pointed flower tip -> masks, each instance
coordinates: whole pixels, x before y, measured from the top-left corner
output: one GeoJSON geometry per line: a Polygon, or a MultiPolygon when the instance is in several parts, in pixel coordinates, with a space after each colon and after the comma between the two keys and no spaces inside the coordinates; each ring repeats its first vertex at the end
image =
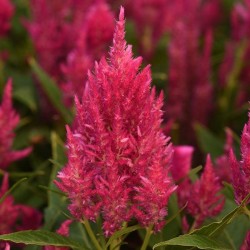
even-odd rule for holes
{"type": "Polygon", "coordinates": [[[124,8],[122,5],[120,8],[119,19],[119,21],[124,21],[124,8]]]}

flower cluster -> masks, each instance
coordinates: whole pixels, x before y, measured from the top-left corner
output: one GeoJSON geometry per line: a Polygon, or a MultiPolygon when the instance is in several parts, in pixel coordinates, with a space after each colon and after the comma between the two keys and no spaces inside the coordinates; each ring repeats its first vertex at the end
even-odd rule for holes
{"type": "Polygon", "coordinates": [[[14,131],[19,122],[19,116],[13,108],[12,105],[12,100],[11,96],[12,86],[11,80],[9,80],[5,88],[3,96],[1,105],[0,106],[0,140],[0,169],[5,169],[11,163],[19,159],[26,157],[31,152],[31,148],[30,147],[19,151],[14,151],[11,149],[14,137],[15,136],[14,131]]]}
{"type": "MultiPolygon", "coordinates": [[[[25,205],[17,204],[14,203],[14,199],[11,195],[7,195],[4,199],[0,204],[0,234],[5,234],[10,233],[16,231],[26,230],[31,229],[35,229],[39,227],[41,223],[41,219],[42,219],[41,215],[38,211],[31,207],[25,205]]],[[[6,173],[3,178],[2,184],[0,190],[0,199],[8,190],[8,174],[6,173]]]]}
{"type": "Polygon", "coordinates": [[[171,40],[168,47],[169,61],[169,79],[167,88],[169,93],[167,104],[167,117],[176,121],[180,126],[180,135],[186,144],[193,140],[191,131],[193,123],[197,122],[205,124],[208,120],[208,116],[212,106],[212,85],[210,81],[210,76],[211,52],[213,40],[213,36],[212,27],[207,24],[205,26],[199,21],[206,17],[202,15],[204,6],[202,5],[201,1],[183,1],[183,3],[177,2],[178,9],[177,16],[170,29],[171,40]],[[200,49],[200,38],[203,33],[204,38],[204,44],[202,49],[200,49]]]}
{"type": "Polygon", "coordinates": [[[63,5],[57,0],[47,1],[49,0],[32,0],[32,8],[33,20],[26,25],[34,43],[38,56],[39,62],[44,69],[54,78],[59,86],[62,90],[64,95],[65,103],[71,105],[74,94],[82,95],[82,91],[87,75],[87,70],[93,66],[95,60],[100,58],[112,41],[112,37],[114,26],[114,21],[113,14],[105,0],[97,1],[93,3],[89,1],[70,0],[65,1],[63,5]]]}
{"type": "Polygon", "coordinates": [[[11,19],[14,13],[14,7],[11,2],[10,0],[0,0],[0,37],[5,35],[8,31],[10,28],[11,23],[11,19]]]}
{"type": "Polygon", "coordinates": [[[76,95],[80,98],[82,94],[87,78],[88,69],[92,68],[95,60],[99,60],[106,50],[110,44],[112,40],[114,28],[114,17],[112,12],[109,7],[105,1],[100,1],[90,7],[89,11],[84,20],[80,32],[75,48],[69,53],[67,57],[67,61],[62,65],[61,69],[65,79],[65,83],[62,86],[66,104],[71,105],[74,95],[76,95]]]}
{"type": "Polygon", "coordinates": [[[232,104],[237,106],[241,105],[245,102],[249,101],[249,89],[248,85],[250,78],[248,61],[250,56],[250,48],[249,44],[250,34],[249,30],[250,20],[250,5],[248,0],[245,0],[241,3],[237,2],[235,5],[231,15],[231,27],[232,31],[231,38],[226,47],[224,59],[221,65],[219,77],[220,77],[220,84],[223,89],[229,88],[230,83],[230,74],[235,74],[236,71],[236,76],[239,80],[237,86],[235,86],[235,91],[237,90],[236,100],[232,104]]]}
{"type": "Polygon", "coordinates": [[[59,180],[57,184],[61,190],[67,193],[71,201],[69,209],[74,216],[80,220],[87,219],[95,221],[100,214],[103,218],[103,227],[107,237],[121,227],[122,222],[126,222],[134,217],[145,227],[153,225],[155,231],[160,230],[164,224],[164,219],[167,213],[166,206],[170,195],[175,189],[168,174],[172,155],[172,149],[168,139],[163,134],[160,127],[162,119],[162,96],[156,98],[154,89],[150,91],[151,76],[149,66],[139,71],[143,58],[132,59],[132,46],[127,46],[124,37],[124,11],[122,7],[116,27],[109,59],[102,58],[100,62],[95,64],[94,73],[89,73],[88,80],[81,102],[76,98],[76,116],[73,128],[67,127],[68,164],[58,175],[59,180]]]}
{"type": "MultiPolygon", "coordinates": [[[[180,207],[187,205],[187,213],[191,215],[195,220],[192,228],[198,228],[204,221],[206,218],[213,217],[219,214],[223,208],[224,204],[224,200],[223,196],[218,194],[222,187],[216,174],[211,161],[210,156],[207,156],[206,164],[203,172],[201,176],[198,180],[193,183],[190,180],[187,175],[191,169],[191,162],[192,158],[193,148],[188,146],[178,146],[175,151],[173,161],[173,166],[171,170],[172,175],[174,179],[178,184],[177,194],[180,207]]],[[[187,231],[189,227],[187,224],[184,229],[187,231]]],[[[185,216],[184,221],[185,223],[185,216]]]]}
{"type": "MultiPolygon", "coordinates": [[[[232,182],[234,189],[236,203],[240,204],[250,191],[250,163],[249,159],[250,149],[250,119],[247,124],[245,125],[242,133],[241,142],[241,152],[242,160],[238,162],[233,152],[233,150],[231,150],[230,155],[230,159],[232,174],[232,182]]],[[[250,114],[249,117],[250,118],[250,114]]]]}

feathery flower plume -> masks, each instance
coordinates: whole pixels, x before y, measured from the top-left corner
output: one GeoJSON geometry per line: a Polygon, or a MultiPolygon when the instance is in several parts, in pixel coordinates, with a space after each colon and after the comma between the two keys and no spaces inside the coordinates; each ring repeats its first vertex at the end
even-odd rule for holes
{"type": "Polygon", "coordinates": [[[56,182],[59,188],[68,194],[71,202],[69,209],[73,216],[80,220],[85,219],[95,220],[100,214],[104,219],[103,228],[106,236],[109,236],[121,227],[122,223],[129,221],[133,216],[144,226],[154,225],[155,232],[163,226],[167,212],[166,208],[169,196],[175,189],[168,175],[172,153],[172,149],[168,139],[163,134],[160,127],[162,119],[162,96],[156,98],[154,89],[150,91],[151,75],[149,66],[139,71],[142,61],[141,57],[133,59],[132,47],[126,44],[125,38],[125,30],[124,9],[121,8],[119,18],[115,30],[113,41],[108,60],[102,58],[100,62],[95,64],[94,73],[88,73],[88,81],[81,102],[76,97],[76,116],[73,129],[67,128],[68,163],[58,175],[60,181],[56,182]]]}
{"type": "Polygon", "coordinates": [[[250,157],[249,159],[250,151],[250,114],[248,114],[249,119],[247,124],[245,124],[242,134],[241,139],[241,157],[242,157],[241,161],[237,161],[235,156],[233,152],[233,150],[231,150],[230,155],[230,160],[232,172],[232,182],[234,190],[236,203],[240,204],[250,191],[250,157]]]}
{"type": "Polygon", "coordinates": [[[10,28],[10,22],[12,17],[14,13],[14,7],[11,2],[12,1],[6,0],[0,0],[0,37],[5,35],[7,33],[10,28]]]}
{"type": "Polygon", "coordinates": [[[62,84],[62,91],[63,89],[65,103],[70,106],[72,105],[74,95],[77,95],[79,98],[82,97],[83,90],[87,79],[87,75],[88,69],[93,67],[95,60],[99,60],[104,54],[109,45],[111,44],[114,30],[114,16],[107,3],[103,0],[100,0],[96,3],[95,3],[90,7],[82,26],[78,33],[80,32],[75,48],[68,54],[66,63],[62,65],[61,69],[65,79],[65,83],[62,84]]]}
{"type": "Polygon", "coordinates": [[[59,0],[31,0],[31,10],[32,20],[26,22],[26,26],[32,38],[39,62],[43,69],[57,80],[61,80],[62,74],[59,65],[65,63],[68,53],[75,47],[79,32],[83,23],[83,19],[92,1],[90,0],[81,1],[77,0],[65,0],[63,3],[59,0]]]}
{"type": "Polygon", "coordinates": [[[12,84],[11,80],[9,80],[6,85],[3,95],[2,102],[0,106],[0,169],[4,169],[11,163],[15,161],[25,157],[30,154],[31,150],[32,150],[30,147],[19,151],[14,151],[11,149],[13,141],[15,135],[13,131],[18,124],[20,119],[19,116],[13,108],[12,103],[11,90],[12,92],[12,84]]]}
{"type": "MultiPolygon", "coordinates": [[[[0,235],[22,230],[35,229],[39,227],[41,223],[41,219],[42,219],[41,215],[38,211],[31,207],[25,205],[17,204],[14,203],[14,198],[10,195],[8,195],[0,205],[0,235]]],[[[3,178],[2,184],[0,188],[0,199],[8,190],[8,174],[6,173],[3,178]]]]}
{"type": "Polygon", "coordinates": [[[240,2],[236,2],[231,15],[231,28],[232,32],[230,40],[226,46],[224,58],[219,70],[219,77],[221,88],[223,89],[227,88],[228,82],[228,77],[232,71],[233,73],[237,66],[237,78],[237,94],[235,102],[235,106],[240,106],[248,101],[250,96],[249,87],[250,76],[249,71],[249,66],[248,62],[250,57],[250,45],[249,47],[250,33],[249,29],[250,21],[250,2],[247,0],[240,2]],[[241,62],[237,62],[238,59],[241,62]],[[242,65],[239,67],[239,63],[242,65]],[[241,51],[241,56],[239,51],[241,51]]]}
{"type": "Polygon", "coordinates": [[[168,118],[172,119],[179,123],[180,131],[180,137],[183,138],[185,143],[190,143],[193,139],[193,123],[198,122],[204,124],[206,124],[212,105],[212,85],[210,81],[210,76],[211,52],[213,40],[213,34],[211,26],[205,30],[200,21],[203,19],[201,1],[184,1],[181,6],[179,1],[180,10],[177,17],[170,30],[171,39],[168,47],[169,59],[169,71],[167,111],[166,113],[168,118]],[[200,41],[202,36],[204,36],[204,44],[202,49],[200,49],[200,41]]]}
{"type": "Polygon", "coordinates": [[[177,182],[181,181],[183,178],[187,177],[188,174],[191,169],[192,156],[193,154],[194,148],[191,146],[175,146],[174,148],[173,161],[173,165],[171,169],[171,174],[176,183],[177,182]]]}
{"type": "Polygon", "coordinates": [[[215,216],[219,214],[223,208],[224,204],[224,200],[223,196],[218,194],[222,187],[219,182],[219,180],[214,171],[210,156],[208,155],[206,160],[206,164],[203,172],[200,179],[195,182],[195,183],[191,185],[190,190],[190,195],[188,200],[187,209],[188,213],[195,218],[194,227],[195,228],[199,227],[204,221],[207,218],[215,216]]]}
{"type": "Polygon", "coordinates": [[[233,145],[233,138],[232,131],[228,128],[225,129],[226,133],[226,142],[224,146],[224,154],[218,157],[215,161],[215,169],[216,173],[220,179],[220,181],[225,181],[229,183],[231,183],[232,179],[232,172],[230,166],[230,161],[229,159],[230,151],[233,145]]]}

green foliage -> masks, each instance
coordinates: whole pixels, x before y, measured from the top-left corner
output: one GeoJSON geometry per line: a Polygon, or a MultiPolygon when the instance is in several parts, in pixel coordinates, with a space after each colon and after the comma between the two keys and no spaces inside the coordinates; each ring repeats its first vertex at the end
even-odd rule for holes
{"type": "Polygon", "coordinates": [[[88,248],[83,245],[78,244],[77,242],[72,240],[68,238],[52,232],[41,230],[37,230],[31,231],[33,230],[26,230],[28,231],[23,231],[9,234],[1,235],[0,236],[0,240],[6,241],[10,241],[16,243],[23,243],[29,245],[48,246],[48,245],[65,247],[69,247],[75,249],[80,249],[84,250],[88,248]]]}

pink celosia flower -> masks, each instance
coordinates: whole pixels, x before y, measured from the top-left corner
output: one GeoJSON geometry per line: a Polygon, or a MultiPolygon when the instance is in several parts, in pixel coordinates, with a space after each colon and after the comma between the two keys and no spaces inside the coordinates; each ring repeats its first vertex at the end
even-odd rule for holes
{"type": "Polygon", "coordinates": [[[4,169],[12,162],[27,156],[31,151],[31,148],[27,148],[23,150],[18,151],[14,151],[11,149],[13,141],[15,135],[13,131],[18,124],[19,122],[19,116],[13,108],[12,103],[11,90],[12,92],[12,85],[11,80],[9,80],[5,88],[3,95],[2,102],[0,106],[0,169],[4,169]]]}
{"type": "Polygon", "coordinates": [[[40,65],[52,76],[58,81],[61,77],[60,64],[65,63],[68,53],[75,47],[75,43],[78,37],[79,30],[82,24],[83,18],[86,11],[90,5],[91,1],[65,0],[62,5],[61,0],[31,0],[31,7],[32,21],[26,22],[26,26],[31,36],[36,50],[40,65]]]}
{"type": "Polygon", "coordinates": [[[10,22],[12,17],[14,13],[14,7],[11,2],[10,0],[0,0],[0,37],[6,34],[6,33],[10,28],[10,22]]]}
{"type": "MultiPolygon", "coordinates": [[[[250,191],[250,157],[249,159],[250,151],[250,120],[249,120],[247,124],[245,124],[242,134],[241,141],[241,155],[242,159],[239,163],[236,159],[232,150],[231,149],[230,156],[230,160],[232,172],[232,182],[234,190],[235,195],[235,199],[238,205],[239,204],[240,204],[250,191]]],[[[249,118],[250,118],[250,114],[249,113],[249,118]]]]}
{"type": "MultiPolygon", "coordinates": [[[[8,195],[0,205],[0,234],[5,234],[17,231],[31,229],[35,229],[39,227],[41,222],[41,215],[38,211],[31,207],[24,205],[17,204],[17,206],[14,202],[14,198],[10,195],[8,195]]],[[[2,185],[0,189],[0,199],[8,190],[8,174],[5,174],[3,178],[2,185]]]]}
{"type": "Polygon", "coordinates": [[[200,226],[206,218],[212,217],[218,215],[221,211],[224,205],[224,200],[223,196],[218,194],[222,188],[219,182],[219,180],[214,171],[211,160],[208,154],[205,167],[200,179],[190,186],[190,195],[188,200],[187,209],[188,213],[193,216],[195,220],[194,229],[200,226]]]}
{"type": "Polygon", "coordinates": [[[122,7],[116,27],[109,59],[103,59],[95,65],[94,73],[89,73],[88,82],[81,102],[76,99],[76,117],[73,129],[67,128],[68,164],[58,175],[60,180],[57,184],[61,190],[67,193],[71,202],[68,210],[78,219],[88,219],[95,221],[100,213],[104,220],[103,227],[106,237],[110,235],[121,227],[122,223],[134,217],[144,226],[154,225],[156,231],[162,227],[167,213],[166,208],[169,196],[175,189],[168,175],[172,151],[169,141],[163,134],[160,127],[162,119],[162,94],[159,98],[155,98],[155,90],[150,91],[151,76],[149,66],[138,72],[143,58],[132,59],[132,46],[127,46],[124,37],[124,11],[122,7]]]}
{"type": "Polygon", "coordinates": [[[232,131],[228,128],[226,128],[226,142],[224,146],[224,154],[218,157],[215,161],[215,169],[216,173],[220,179],[220,181],[225,181],[229,183],[231,183],[232,177],[232,172],[230,166],[229,154],[231,149],[233,145],[233,138],[232,131]]]}
{"type": "MultiPolygon", "coordinates": [[[[67,220],[63,222],[60,227],[56,232],[61,235],[64,236],[69,236],[69,227],[72,222],[72,220],[67,220]]],[[[43,248],[46,250],[69,250],[69,248],[65,247],[48,246],[47,246],[43,248]]]]}
{"type": "Polygon", "coordinates": [[[250,230],[247,234],[242,246],[241,246],[240,250],[249,250],[250,248],[250,230]]]}
{"type": "Polygon", "coordinates": [[[99,0],[98,2],[94,4],[90,7],[87,15],[83,22],[75,49],[68,54],[66,63],[62,65],[62,70],[66,83],[62,84],[65,102],[68,105],[72,105],[72,100],[75,94],[80,98],[82,94],[87,78],[87,73],[88,69],[93,67],[95,60],[99,60],[106,50],[111,43],[114,29],[114,17],[108,5],[103,0],[99,0]]]}
{"type": "Polygon", "coordinates": [[[250,22],[250,2],[247,0],[245,0],[241,3],[237,2],[234,7],[232,11],[231,18],[231,28],[232,32],[231,39],[226,46],[224,59],[221,65],[219,72],[219,78],[221,86],[223,89],[227,88],[229,77],[230,73],[234,71],[234,67],[237,67],[237,75],[238,79],[237,83],[237,94],[236,99],[234,104],[238,106],[243,104],[248,101],[250,96],[249,87],[250,75],[249,66],[248,62],[250,57],[250,45],[249,47],[250,32],[249,28],[250,22]],[[235,65],[235,61],[239,56],[238,49],[243,49],[243,53],[239,59],[241,64],[240,68],[237,61],[235,65]]]}
{"type": "Polygon", "coordinates": [[[193,123],[197,122],[205,124],[208,120],[208,116],[212,106],[212,85],[210,81],[210,69],[211,51],[213,39],[212,30],[206,30],[205,32],[204,45],[202,51],[200,48],[200,40],[203,33],[203,28],[200,21],[202,17],[201,15],[201,5],[200,1],[185,1],[181,7],[183,11],[179,13],[176,21],[170,31],[171,37],[168,49],[169,53],[169,71],[167,111],[167,117],[172,119],[180,124],[180,136],[185,143],[190,143],[193,139],[192,127],[193,123]]]}
{"type": "Polygon", "coordinates": [[[176,184],[178,184],[177,194],[178,198],[178,203],[181,208],[186,204],[190,195],[190,190],[191,182],[189,178],[188,177],[188,173],[190,172],[191,168],[192,159],[194,148],[190,146],[175,146],[174,148],[173,161],[171,172],[173,178],[176,184]]]}
{"type": "Polygon", "coordinates": [[[83,39],[79,38],[80,42],[86,42],[86,49],[92,56],[95,60],[99,60],[106,50],[111,43],[113,37],[114,27],[114,17],[113,13],[110,9],[108,4],[103,0],[99,0],[98,2],[89,8],[86,18],[84,22],[83,33],[85,33],[83,39]]]}
{"type": "Polygon", "coordinates": [[[193,154],[194,148],[190,146],[176,146],[174,147],[173,162],[173,167],[171,168],[171,172],[172,176],[175,181],[176,182],[180,181],[184,178],[187,177],[188,174],[191,169],[192,156],[193,154]]]}

